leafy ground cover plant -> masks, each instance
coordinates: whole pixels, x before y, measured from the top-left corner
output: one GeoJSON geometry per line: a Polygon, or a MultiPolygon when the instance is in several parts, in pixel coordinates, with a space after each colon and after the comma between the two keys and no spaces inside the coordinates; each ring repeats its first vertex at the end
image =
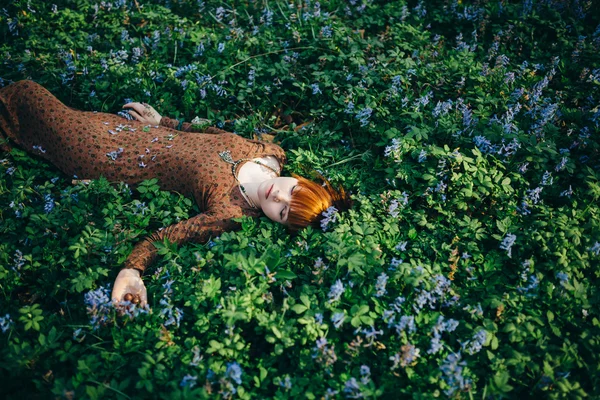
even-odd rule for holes
{"type": "Polygon", "coordinates": [[[591,1],[460,2],[309,1],[228,2],[168,0],[154,1],[15,0],[0,7],[0,87],[21,79],[34,79],[72,108],[116,113],[130,100],[148,102],[164,115],[192,120],[196,116],[245,137],[273,134],[289,154],[288,173],[314,168],[352,192],[356,205],[349,213],[331,214],[320,229],[306,229],[293,238],[271,221],[243,218],[241,231],[226,233],[204,245],[159,244],[160,259],[145,278],[152,309],[118,315],[110,303],[110,286],[137,239],[198,212],[191,199],[159,190],[155,179],[133,188],[104,179],[78,183],[30,153],[17,149],[0,156],[0,369],[2,398],[312,398],[579,398],[599,396],[599,352],[600,167],[598,129],[600,122],[600,19],[591,1]]]}

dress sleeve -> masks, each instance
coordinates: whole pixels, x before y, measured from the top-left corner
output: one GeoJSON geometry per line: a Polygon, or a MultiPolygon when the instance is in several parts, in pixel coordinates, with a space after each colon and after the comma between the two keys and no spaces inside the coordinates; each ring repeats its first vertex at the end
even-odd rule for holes
{"type": "Polygon", "coordinates": [[[186,242],[203,243],[209,240],[210,236],[216,236],[225,231],[236,229],[239,224],[231,219],[243,215],[240,208],[229,205],[222,204],[216,209],[212,209],[181,222],[169,226],[156,232],[135,245],[132,252],[126,261],[124,268],[129,268],[138,269],[142,275],[146,268],[152,264],[158,253],[154,243],[161,242],[166,238],[172,243],[182,244],[186,242]]]}
{"type": "Polygon", "coordinates": [[[182,122],[180,127],[180,121],[176,119],[172,119],[167,117],[162,117],[160,121],[160,126],[164,126],[173,129],[189,132],[205,133],[212,134],[216,134],[227,133],[227,131],[212,127],[202,127],[198,126],[194,127],[194,125],[190,123],[186,122],[182,122]]]}

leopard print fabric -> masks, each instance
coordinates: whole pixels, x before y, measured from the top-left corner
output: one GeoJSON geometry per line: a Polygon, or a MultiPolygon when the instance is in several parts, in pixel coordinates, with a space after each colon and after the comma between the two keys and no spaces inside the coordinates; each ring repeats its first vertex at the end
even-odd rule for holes
{"type": "MultiPolygon", "coordinates": [[[[124,182],[134,186],[144,180],[158,178],[161,189],[175,191],[194,198],[203,213],[165,228],[136,244],[124,267],[135,268],[143,272],[155,259],[157,251],[152,243],[165,239],[180,244],[188,241],[201,243],[224,231],[240,228],[232,219],[243,215],[258,216],[261,212],[251,208],[242,197],[232,173],[231,166],[219,157],[218,152],[229,150],[233,159],[264,157],[272,154],[282,167],[286,160],[284,150],[275,144],[245,139],[235,134],[211,127],[195,133],[192,124],[183,123],[181,132],[172,128],[179,126],[179,121],[163,117],[160,126],[150,126],[135,120],[130,121],[115,114],[80,111],[66,106],[42,86],[32,81],[23,80],[0,89],[0,147],[8,152],[13,144],[50,162],[64,173],[77,179],[95,179],[103,176],[112,182],[124,182]]],[[[236,173],[244,163],[237,164],[236,173]]]]}

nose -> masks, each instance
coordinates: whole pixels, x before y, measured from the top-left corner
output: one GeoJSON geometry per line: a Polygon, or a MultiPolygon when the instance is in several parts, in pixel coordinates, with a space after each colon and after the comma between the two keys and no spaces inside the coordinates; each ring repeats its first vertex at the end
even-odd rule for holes
{"type": "Polygon", "coordinates": [[[277,190],[273,195],[273,199],[275,202],[288,201],[289,201],[289,196],[285,195],[287,194],[279,190],[277,190]]]}

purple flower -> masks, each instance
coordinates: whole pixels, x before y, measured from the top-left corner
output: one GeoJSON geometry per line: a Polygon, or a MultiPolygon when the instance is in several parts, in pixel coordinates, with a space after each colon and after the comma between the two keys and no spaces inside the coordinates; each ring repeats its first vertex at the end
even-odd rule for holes
{"type": "Polygon", "coordinates": [[[248,74],[248,86],[253,86],[254,84],[255,78],[255,74],[256,70],[253,68],[251,68],[248,74]]]}
{"type": "Polygon", "coordinates": [[[189,364],[189,365],[194,366],[198,366],[203,357],[200,353],[200,349],[199,346],[194,346],[192,349],[193,357],[192,361],[189,364]]]}
{"type": "Polygon", "coordinates": [[[445,327],[444,327],[447,332],[452,332],[458,327],[459,323],[459,322],[453,319],[448,319],[445,323],[445,327]]]}
{"type": "Polygon", "coordinates": [[[541,185],[548,186],[552,185],[553,183],[553,177],[552,177],[550,172],[549,171],[545,171],[542,178],[541,185]]]}
{"type": "Polygon", "coordinates": [[[188,387],[193,388],[197,383],[197,376],[193,376],[188,374],[188,375],[185,376],[180,383],[180,386],[183,387],[188,387]]]}
{"type": "Polygon", "coordinates": [[[567,162],[568,162],[568,158],[566,157],[562,157],[562,158],[558,165],[555,167],[555,171],[558,172],[564,169],[565,169],[567,162]]]}
{"type": "Polygon", "coordinates": [[[316,313],[314,317],[315,317],[315,321],[319,324],[322,324],[323,322],[323,314],[319,313],[316,313]]]}
{"type": "Polygon", "coordinates": [[[537,187],[537,188],[529,190],[528,188],[527,193],[525,197],[525,200],[534,204],[538,204],[540,200],[540,195],[543,189],[543,187],[537,187]]]}
{"type": "Polygon", "coordinates": [[[319,87],[318,83],[313,83],[315,84],[311,84],[312,92],[313,95],[318,94],[322,94],[322,92],[319,87]]]}
{"type": "Polygon", "coordinates": [[[448,355],[440,367],[443,374],[443,378],[450,388],[444,391],[448,396],[452,396],[457,390],[464,390],[469,386],[470,380],[465,379],[463,376],[463,367],[466,366],[466,362],[461,360],[461,352],[448,355]]]}
{"type": "Polygon", "coordinates": [[[391,371],[397,369],[398,365],[405,367],[413,364],[420,355],[420,349],[416,348],[413,344],[406,344],[401,347],[402,353],[397,353],[393,356],[389,358],[395,364],[391,367],[391,371]]]}
{"type": "Polygon", "coordinates": [[[572,196],[573,192],[571,185],[570,185],[568,190],[561,192],[560,196],[562,197],[566,196],[570,198],[572,196]]]}
{"type": "MultiPolygon", "coordinates": [[[[448,100],[444,102],[442,102],[438,101],[432,113],[433,115],[436,119],[447,114],[451,109],[453,104],[452,100],[448,100]]],[[[437,120],[436,122],[436,127],[437,125],[437,120]]]]}
{"type": "Polygon", "coordinates": [[[44,198],[45,203],[44,205],[44,209],[45,213],[49,213],[53,210],[54,206],[54,200],[50,194],[46,194],[44,198]]]}
{"type": "Polygon", "coordinates": [[[21,251],[17,249],[15,252],[13,259],[14,265],[12,268],[14,271],[18,271],[25,263],[26,260],[23,255],[21,251]]]}
{"type": "Polygon", "coordinates": [[[360,367],[361,381],[364,384],[362,385],[366,385],[369,383],[371,374],[370,369],[367,365],[363,365],[360,367]]]}
{"type": "Polygon", "coordinates": [[[567,284],[569,279],[568,274],[565,273],[561,271],[559,272],[557,272],[555,276],[560,282],[560,283],[563,287],[567,284]]]}
{"type": "Polygon", "coordinates": [[[386,289],[386,285],[389,278],[383,271],[378,277],[377,280],[376,285],[376,289],[377,291],[375,295],[377,297],[381,297],[387,293],[386,289]]]}
{"type": "Polygon", "coordinates": [[[327,338],[321,338],[316,341],[316,346],[313,350],[313,357],[319,364],[328,368],[332,366],[337,360],[337,356],[335,353],[334,345],[330,346],[332,347],[327,346],[327,338]]]}
{"type": "Polygon", "coordinates": [[[436,333],[431,340],[431,346],[429,350],[426,352],[429,354],[435,354],[442,350],[441,335],[437,333],[436,333]]]}
{"type": "Polygon", "coordinates": [[[406,331],[410,334],[416,332],[416,329],[414,316],[402,316],[399,321],[395,326],[396,332],[397,332],[399,336],[401,332],[406,331]]]}
{"type": "Polygon", "coordinates": [[[355,117],[360,120],[360,123],[363,127],[369,124],[369,119],[371,116],[373,110],[371,108],[367,107],[357,113],[355,117]]]}
{"type": "Polygon", "coordinates": [[[0,317],[0,328],[4,334],[8,330],[13,323],[12,319],[11,319],[9,314],[7,313],[4,317],[0,317]]]}
{"type": "Polygon", "coordinates": [[[347,399],[348,398],[354,399],[363,397],[363,394],[362,394],[359,386],[357,380],[353,377],[346,381],[345,384],[343,391],[346,395],[347,399]]]}
{"type": "Polygon", "coordinates": [[[337,214],[338,210],[334,206],[330,206],[323,212],[322,213],[323,217],[324,217],[320,222],[321,227],[324,232],[328,229],[329,224],[332,224],[336,222],[337,218],[337,214]]]}
{"type": "Polygon", "coordinates": [[[500,248],[506,250],[509,257],[510,259],[511,255],[511,249],[514,244],[516,239],[516,235],[515,235],[508,233],[505,237],[500,245],[500,248]]]}
{"type": "Polygon", "coordinates": [[[333,323],[336,329],[339,329],[343,324],[345,318],[345,314],[342,312],[337,312],[332,315],[331,320],[333,323]]]}
{"type": "Polygon", "coordinates": [[[400,251],[406,251],[406,247],[408,242],[406,241],[402,241],[404,242],[400,242],[395,246],[395,250],[400,251]]]}
{"type": "Polygon", "coordinates": [[[340,279],[338,279],[331,287],[328,295],[330,299],[329,301],[331,302],[338,301],[345,290],[344,286],[340,279]]]}
{"type": "Polygon", "coordinates": [[[182,310],[173,306],[167,298],[164,298],[160,300],[159,304],[165,306],[160,312],[159,316],[160,315],[166,318],[164,325],[167,326],[175,324],[179,327],[184,314],[182,310]]]}
{"type": "Polygon", "coordinates": [[[88,292],[84,295],[84,301],[88,315],[91,316],[90,323],[94,331],[102,325],[104,325],[110,322],[111,309],[113,304],[109,297],[109,289],[102,287],[99,288],[88,292]]]}
{"type": "Polygon", "coordinates": [[[462,345],[463,350],[464,349],[472,355],[480,351],[487,338],[487,334],[485,330],[482,329],[474,334],[473,338],[462,345]]]}
{"type": "Polygon", "coordinates": [[[596,256],[600,255],[600,242],[595,242],[595,244],[591,247],[588,250],[593,253],[595,253],[596,256]]]}
{"type": "Polygon", "coordinates": [[[235,381],[237,384],[241,384],[242,382],[241,378],[242,374],[242,370],[240,366],[237,362],[227,363],[227,368],[225,374],[226,377],[235,381]]]}
{"type": "Polygon", "coordinates": [[[513,72],[509,72],[505,74],[505,77],[504,81],[505,83],[510,85],[510,84],[514,83],[515,79],[515,73],[513,72]]]}

